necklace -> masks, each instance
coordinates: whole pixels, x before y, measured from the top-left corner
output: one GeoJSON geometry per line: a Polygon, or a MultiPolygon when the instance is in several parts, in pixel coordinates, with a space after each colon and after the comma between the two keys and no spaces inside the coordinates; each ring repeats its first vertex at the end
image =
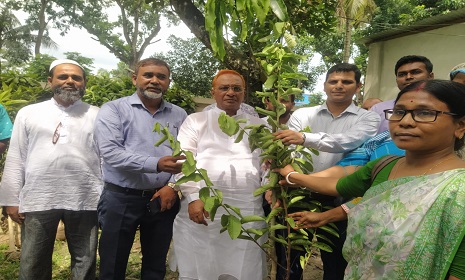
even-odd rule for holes
{"type": "Polygon", "coordinates": [[[423,175],[425,175],[441,164],[448,160],[453,158],[454,157],[449,157],[447,158],[446,158],[440,161],[429,169],[422,174],[423,175]]]}
{"type": "MultiPolygon", "coordinates": [[[[434,165],[423,173],[420,175],[425,175],[441,164],[448,160],[454,158],[452,157],[448,157],[444,159],[443,159],[434,165]]],[[[405,158],[401,159],[399,159],[398,164],[394,167],[393,174],[392,178],[397,178],[397,172],[400,166],[404,164],[405,162],[405,158]]]]}

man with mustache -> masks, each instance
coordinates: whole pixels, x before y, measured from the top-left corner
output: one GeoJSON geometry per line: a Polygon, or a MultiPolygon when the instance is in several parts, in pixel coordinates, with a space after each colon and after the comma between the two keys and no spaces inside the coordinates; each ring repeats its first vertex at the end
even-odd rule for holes
{"type": "Polygon", "coordinates": [[[124,279],[129,255],[137,229],[139,228],[142,256],[141,279],[164,279],[166,258],[172,235],[173,221],[179,209],[179,200],[178,191],[172,174],[180,173],[182,163],[177,161],[186,158],[183,156],[173,157],[171,148],[167,142],[157,147],[153,146],[163,135],[152,131],[157,122],[164,127],[168,127],[172,135],[177,136],[179,128],[188,114],[181,108],[162,99],[168,89],[170,82],[170,69],[166,62],[155,58],[148,58],[137,63],[132,79],[137,91],[133,95],[112,101],[103,105],[96,119],[94,138],[98,152],[102,160],[104,187],[98,206],[99,223],[102,230],[99,244],[100,266],[100,279],[124,279]]]}
{"type": "MultiPolygon", "coordinates": [[[[416,81],[434,79],[433,65],[429,59],[423,56],[417,55],[408,55],[400,58],[396,63],[395,67],[396,83],[400,91],[408,85],[416,81]]],[[[381,118],[381,122],[378,131],[378,133],[388,130],[388,121],[384,117],[384,109],[392,109],[394,106],[394,98],[377,104],[371,107],[371,111],[373,111],[379,114],[381,118]]]]}
{"type": "Polygon", "coordinates": [[[19,274],[19,279],[52,279],[52,255],[57,227],[61,219],[65,225],[65,233],[71,257],[71,269],[72,279],[95,279],[97,239],[98,232],[97,207],[99,188],[102,184],[99,166],[99,159],[94,151],[92,143],[93,127],[98,108],[85,103],[80,100],[85,91],[86,81],[85,70],[74,60],[56,60],[51,63],[48,82],[54,95],[50,100],[27,106],[19,110],[15,120],[9,149],[6,160],[0,191],[0,205],[6,206],[7,214],[16,222],[21,225],[21,240],[22,244],[19,274]]]}

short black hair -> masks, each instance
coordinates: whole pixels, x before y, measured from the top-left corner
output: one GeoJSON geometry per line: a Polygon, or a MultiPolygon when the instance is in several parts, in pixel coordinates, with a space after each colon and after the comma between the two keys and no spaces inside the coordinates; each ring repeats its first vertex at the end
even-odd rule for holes
{"type": "Polygon", "coordinates": [[[140,68],[141,67],[148,65],[154,65],[163,66],[167,68],[170,76],[171,74],[171,70],[168,64],[164,61],[160,59],[151,57],[152,58],[147,58],[139,61],[136,65],[134,71],[134,75],[138,76],[137,75],[140,68]]]}
{"type": "Polygon", "coordinates": [[[415,55],[409,55],[401,57],[396,63],[395,68],[395,74],[397,77],[397,72],[400,67],[406,64],[410,63],[419,62],[424,64],[426,69],[429,72],[427,73],[432,73],[433,71],[433,65],[429,59],[423,56],[415,55]]]}
{"type": "Polygon", "coordinates": [[[357,83],[360,83],[361,76],[361,72],[359,68],[356,65],[348,63],[340,63],[331,67],[327,72],[326,76],[325,81],[327,81],[330,74],[334,72],[354,72],[355,74],[355,79],[357,83]]]}

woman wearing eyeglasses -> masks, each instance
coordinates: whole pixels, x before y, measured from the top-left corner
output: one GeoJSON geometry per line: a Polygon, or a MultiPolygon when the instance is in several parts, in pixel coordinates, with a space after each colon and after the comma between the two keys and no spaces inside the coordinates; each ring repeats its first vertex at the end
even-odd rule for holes
{"type": "Polygon", "coordinates": [[[465,85],[448,81],[436,80],[416,82],[406,87],[399,93],[393,109],[385,111],[392,139],[398,147],[406,151],[406,156],[393,161],[380,170],[372,181],[372,169],[380,159],[372,161],[354,173],[341,179],[299,174],[289,166],[276,170],[287,179],[280,183],[306,187],[317,192],[335,196],[354,197],[363,196],[362,200],[346,214],[343,208],[339,207],[323,213],[300,212],[291,214],[299,228],[311,228],[348,217],[349,223],[343,253],[348,263],[345,279],[465,279],[465,163],[453,152],[464,144],[465,124],[465,85]]]}

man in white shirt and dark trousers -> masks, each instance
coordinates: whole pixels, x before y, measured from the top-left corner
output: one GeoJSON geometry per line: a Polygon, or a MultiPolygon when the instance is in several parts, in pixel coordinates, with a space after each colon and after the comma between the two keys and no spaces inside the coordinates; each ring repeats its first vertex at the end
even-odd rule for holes
{"type": "MultiPolygon", "coordinates": [[[[360,88],[361,71],[356,66],[345,62],[334,66],[328,70],[324,84],[324,90],[327,96],[326,102],[318,106],[298,109],[292,115],[288,123],[290,130],[279,131],[275,133],[277,139],[281,139],[285,145],[298,144],[321,151],[318,156],[313,155],[313,161],[314,173],[331,167],[347,153],[357,148],[365,141],[377,134],[380,118],[376,113],[360,108],[353,103],[353,96],[360,88]],[[299,132],[308,126],[311,128],[312,133],[305,133],[299,132]]],[[[347,264],[342,255],[342,246],[344,242],[347,223],[337,223],[340,239],[323,232],[319,232],[330,238],[335,245],[331,253],[320,251],[324,267],[324,280],[330,280],[343,279],[345,268],[347,264]]],[[[342,203],[333,197],[312,193],[312,198],[321,202],[323,206],[335,206],[342,203]]],[[[297,278],[291,277],[293,279],[301,279],[301,270],[298,257],[296,258],[291,276],[296,274],[297,278]]]]}
{"type": "Polygon", "coordinates": [[[102,185],[99,166],[99,159],[93,148],[93,127],[98,108],[85,103],[80,100],[85,91],[86,79],[84,70],[77,62],[70,60],[55,60],[50,67],[48,82],[54,95],[50,100],[24,107],[17,114],[14,125],[0,189],[0,205],[6,206],[7,213],[13,220],[21,225],[21,240],[22,244],[19,279],[52,279],[52,256],[58,223],[61,219],[65,225],[65,232],[71,257],[71,267],[72,279],[95,279],[98,226],[96,209],[99,197],[99,189],[102,185]]]}

